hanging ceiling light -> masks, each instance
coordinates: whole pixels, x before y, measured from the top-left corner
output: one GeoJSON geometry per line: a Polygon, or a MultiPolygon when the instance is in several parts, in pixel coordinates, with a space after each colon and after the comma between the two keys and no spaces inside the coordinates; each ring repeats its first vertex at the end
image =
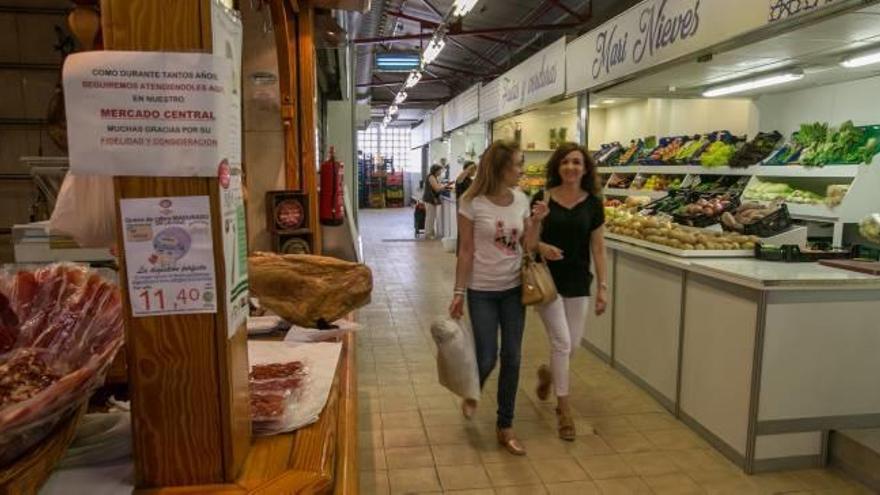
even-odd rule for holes
{"type": "Polygon", "coordinates": [[[422,55],[422,67],[426,66],[434,62],[445,46],[446,42],[442,35],[438,32],[429,42],[422,55]]]}
{"type": "Polygon", "coordinates": [[[414,87],[420,81],[422,77],[422,73],[416,70],[410,71],[410,73],[404,85],[404,89],[408,89],[414,87]]]}
{"type": "Polygon", "coordinates": [[[855,68],[873,64],[880,63],[880,51],[873,52],[870,52],[847,58],[842,61],[840,65],[847,68],[855,68]]]}
{"type": "Polygon", "coordinates": [[[392,116],[397,114],[399,110],[397,104],[396,104],[389,106],[388,112],[389,116],[392,116]]]}
{"type": "Polygon", "coordinates": [[[801,70],[795,70],[752,79],[730,84],[713,87],[708,89],[701,94],[705,97],[714,97],[743,92],[770,86],[782,84],[801,79],[805,76],[801,70]]]}
{"type": "Polygon", "coordinates": [[[394,102],[395,106],[401,104],[407,99],[408,95],[405,91],[400,91],[395,97],[394,102]]]}
{"type": "Polygon", "coordinates": [[[468,14],[475,6],[479,0],[455,0],[453,4],[453,17],[462,17],[468,14]]]}

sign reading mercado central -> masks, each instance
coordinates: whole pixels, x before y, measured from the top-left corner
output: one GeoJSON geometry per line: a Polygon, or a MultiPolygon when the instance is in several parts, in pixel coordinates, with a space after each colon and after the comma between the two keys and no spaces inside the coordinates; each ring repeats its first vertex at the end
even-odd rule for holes
{"type": "Polygon", "coordinates": [[[565,93],[565,79],[563,70],[565,66],[565,39],[561,38],[506,73],[500,77],[499,104],[500,114],[506,114],[547,100],[565,93]]]}
{"type": "MultiPolygon", "coordinates": [[[[774,16],[781,0],[739,0],[735,3],[728,0],[646,0],[572,42],[567,46],[566,86],[569,93],[596,87],[646,68],[684,56],[759,28],[784,16],[774,16]]],[[[814,8],[787,13],[790,18],[837,2],[833,0],[823,0],[821,4],[816,0],[814,8]]]]}

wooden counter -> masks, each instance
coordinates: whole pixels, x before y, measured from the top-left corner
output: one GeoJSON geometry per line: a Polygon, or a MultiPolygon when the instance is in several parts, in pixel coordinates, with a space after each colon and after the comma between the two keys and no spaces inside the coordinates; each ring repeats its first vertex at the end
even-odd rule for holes
{"type": "Polygon", "coordinates": [[[137,494],[147,495],[194,494],[214,493],[219,494],[276,494],[285,493],[358,494],[357,436],[357,395],[355,351],[356,347],[354,333],[344,337],[338,370],[331,389],[327,404],[316,423],[292,433],[265,437],[256,437],[244,466],[235,484],[135,490],[137,494]]]}

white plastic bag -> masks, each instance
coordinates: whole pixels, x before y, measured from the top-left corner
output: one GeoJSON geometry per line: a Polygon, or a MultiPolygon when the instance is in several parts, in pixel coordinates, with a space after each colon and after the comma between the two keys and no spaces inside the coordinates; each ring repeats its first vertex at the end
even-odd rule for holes
{"type": "Polygon", "coordinates": [[[457,321],[449,319],[445,319],[433,323],[431,329],[432,336],[438,348],[437,363],[439,383],[463,399],[480,400],[480,387],[475,352],[475,343],[470,329],[457,321]]]}
{"type": "Polygon", "coordinates": [[[115,246],[116,234],[116,220],[113,180],[112,176],[75,175],[67,173],[59,192],[55,207],[50,219],[50,233],[71,236],[81,248],[111,248],[115,246]]]}

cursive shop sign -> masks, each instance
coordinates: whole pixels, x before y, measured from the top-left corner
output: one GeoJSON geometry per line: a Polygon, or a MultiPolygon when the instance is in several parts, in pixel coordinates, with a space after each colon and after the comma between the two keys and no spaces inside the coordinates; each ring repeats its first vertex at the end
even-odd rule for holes
{"type": "Polygon", "coordinates": [[[564,75],[566,46],[565,39],[561,38],[524,62],[507,72],[499,78],[500,86],[498,95],[499,101],[500,114],[506,114],[555,97],[565,93],[565,79],[564,75]]]}
{"type": "Polygon", "coordinates": [[[812,7],[796,10],[786,0],[740,0],[733,2],[726,0],[646,0],[570,43],[566,51],[566,86],[569,93],[593,88],[650,67],[684,56],[765,26],[781,17],[790,17],[810,13],[837,2],[833,0],[803,0],[812,7]],[[774,16],[781,9],[784,14],[774,16]]]}

